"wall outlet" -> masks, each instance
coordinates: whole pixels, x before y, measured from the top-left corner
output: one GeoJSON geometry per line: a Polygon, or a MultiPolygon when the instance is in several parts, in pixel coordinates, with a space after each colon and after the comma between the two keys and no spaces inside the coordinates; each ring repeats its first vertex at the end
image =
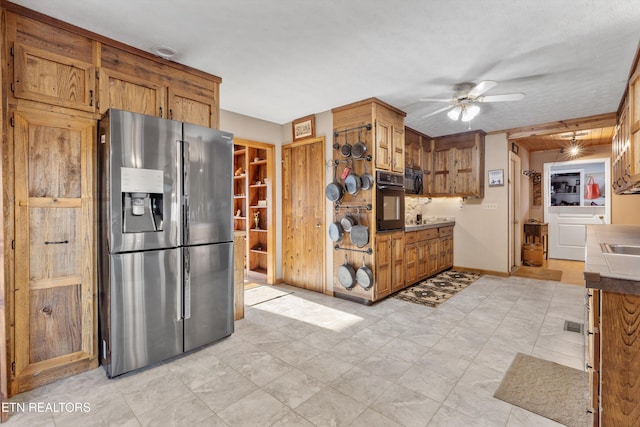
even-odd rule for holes
{"type": "Polygon", "coordinates": [[[482,205],[483,209],[492,210],[497,210],[497,203],[485,203],[482,205]]]}

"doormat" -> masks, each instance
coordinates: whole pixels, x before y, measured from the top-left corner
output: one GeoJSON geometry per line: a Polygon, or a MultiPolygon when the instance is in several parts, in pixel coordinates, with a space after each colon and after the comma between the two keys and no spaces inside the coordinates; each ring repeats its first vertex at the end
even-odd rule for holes
{"type": "Polygon", "coordinates": [[[437,307],[481,277],[481,275],[476,273],[449,270],[427,279],[415,285],[409,287],[394,294],[393,297],[399,299],[435,308],[437,307]]]}
{"type": "Polygon", "coordinates": [[[535,267],[519,266],[512,275],[519,277],[523,277],[544,280],[560,281],[562,277],[563,272],[559,270],[555,270],[539,267],[535,267]]]}
{"type": "Polygon", "coordinates": [[[570,427],[585,427],[588,423],[588,415],[585,410],[589,405],[589,376],[586,372],[520,353],[517,353],[495,394],[494,397],[570,427]]]}
{"type": "Polygon", "coordinates": [[[273,286],[263,285],[253,288],[244,291],[244,302],[246,306],[252,306],[287,295],[293,293],[292,291],[287,291],[279,289],[273,286]]]}

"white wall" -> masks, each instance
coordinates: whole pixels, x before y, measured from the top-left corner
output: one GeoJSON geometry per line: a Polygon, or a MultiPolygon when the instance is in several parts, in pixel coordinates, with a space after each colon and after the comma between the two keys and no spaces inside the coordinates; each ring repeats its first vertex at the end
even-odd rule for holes
{"type": "Polygon", "coordinates": [[[433,198],[430,204],[421,205],[422,216],[454,217],[456,222],[454,229],[454,266],[463,267],[506,273],[509,271],[508,252],[509,248],[508,231],[508,214],[509,206],[507,181],[509,164],[509,148],[506,134],[492,134],[485,137],[485,195],[483,199],[468,198],[464,202],[460,197],[448,198],[433,198]],[[488,187],[488,170],[504,169],[505,185],[500,187],[488,187]],[[487,209],[490,205],[495,205],[497,209],[487,209]]]}

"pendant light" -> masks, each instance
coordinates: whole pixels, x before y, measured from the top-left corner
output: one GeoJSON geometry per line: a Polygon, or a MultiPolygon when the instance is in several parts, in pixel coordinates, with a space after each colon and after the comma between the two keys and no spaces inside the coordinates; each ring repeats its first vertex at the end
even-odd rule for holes
{"type": "Polygon", "coordinates": [[[476,105],[471,105],[463,109],[462,114],[461,121],[466,122],[468,122],[472,120],[480,112],[480,108],[476,105]]]}

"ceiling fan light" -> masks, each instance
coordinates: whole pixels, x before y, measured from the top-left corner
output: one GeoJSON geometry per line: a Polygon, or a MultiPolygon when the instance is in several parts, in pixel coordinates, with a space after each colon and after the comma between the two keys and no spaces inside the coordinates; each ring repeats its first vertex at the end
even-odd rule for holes
{"type": "Polygon", "coordinates": [[[459,117],[462,111],[462,108],[459,106],[455,106],[454,108],[450,110],[447,114],[450,119],[455,121],[458,120],[459,117]]]}
{"type": "Polygon", "coordinates": [[[466,122],[470,121],[477,116],[480,111],[480,108],[476,105],[470,105],[462,112],[462,116],[461,121],[466,122]]]}

